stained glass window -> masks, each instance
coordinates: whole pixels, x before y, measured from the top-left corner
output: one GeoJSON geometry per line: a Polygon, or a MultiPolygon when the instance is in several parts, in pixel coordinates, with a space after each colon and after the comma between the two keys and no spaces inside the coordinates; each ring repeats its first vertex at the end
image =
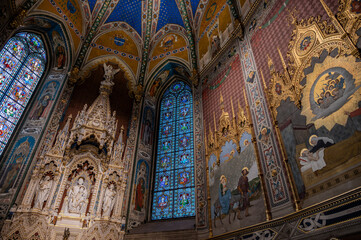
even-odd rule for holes
{"type": "Polygon", "coordinates": [[[152,209],[152,220],[186,217],[195,216],[194,170],[193,149],[193,102],[191,88],[185,83],[179,81],[172,84],[165,92],[161,100],[160,108],[159,136],[157,145],[156,168],[152,209]]]}
{"type": "Polygon", "coordinates": [[[35,34],[22,32],[17,34],[8,41],[0,53],[0,155],[1,155],[27,104],[32,94],[44,71],[46,60],[46,55],[43,42],[39,36],[35,34]]]}

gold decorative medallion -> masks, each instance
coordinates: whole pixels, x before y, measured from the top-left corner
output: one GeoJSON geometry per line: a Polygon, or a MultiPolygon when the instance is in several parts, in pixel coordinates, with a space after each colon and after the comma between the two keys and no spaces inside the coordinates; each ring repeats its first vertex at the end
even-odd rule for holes
{"type": "Polygon", "coordinates": [[[348,118],[348,113],[355,111],[358,107],[358,102],[361,101],[360,89],[361,85],[361,73],[360,71],[361,63],[356,62],[356,58],[353,56],[342,56],[335,58],[329,56],[321,63],[315,64],[314,71],[306,76],[306,82],[304,90],[303,88],[302,109],[302,115],[306,116],[307,124],[313,123],[317,129],[324,125],[329,131],[337,124],[345,126],[348,118]]]}
{"type": "Polygon", "coordinates": [[[296,52],[299,56],[303,56],[310,52],[310,51],[313,47],[316,41],[316,34],[314,31],[310,30],[303,34],[299,39],[296,45],[296,52]]]}

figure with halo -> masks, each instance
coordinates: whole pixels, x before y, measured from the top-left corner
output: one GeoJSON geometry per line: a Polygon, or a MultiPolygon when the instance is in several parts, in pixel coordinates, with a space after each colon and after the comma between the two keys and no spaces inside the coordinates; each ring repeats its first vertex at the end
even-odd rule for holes
{"type": "Polygon", "coordinates": [[[67,202],[65,210],[66,213],[69,213],[84,214],[85,212],[88,201],[87,199],[88,195],[88,191],[84,183],[84,178],[80,177],[75,185],[71,187],[67,196],[67,202]]]}

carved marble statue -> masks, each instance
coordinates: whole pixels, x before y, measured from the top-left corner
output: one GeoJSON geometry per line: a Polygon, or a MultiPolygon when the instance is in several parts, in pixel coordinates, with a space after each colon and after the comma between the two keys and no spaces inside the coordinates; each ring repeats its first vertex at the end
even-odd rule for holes
{"type": "Polygon", "coordinates": [[[84,178],[79,178],[76,185],[72,186],[69,191],[67,198],[67,204],[64,212],[71,213],[81,214],[85,213],[88,200],[87,201],[88,193],[87,189],[84,183],[84,178]]]}
{"type": "Polygon", "coordinates": [[[114,75],[120,71],[120,69],[115,69],[115,71],[111,65],[106,65],[105,63],[103,64],[104,68],[104,76],[105,82],[109,83],[113,83],[112,86],[114,83],[111,81],[114,79],[114,75]]]}
{"type": "Polygon", "coordinates": [[[34,208],[42,209],[43,205],[44,202],[48,199],[53,182],[53,181],[49,176],[45,176],[45,178],[41,179],[39,183],[37,196],[35,201],[34,208]]]}
{"type": "Polygon", "coordinates": [[[105,191],[102,207],[103,212],[103,216],[108,217],[110,217],[111,212],[113,208],[116,198],[116,192],[114,184],[110,184],[106,190],[105,191]]]}

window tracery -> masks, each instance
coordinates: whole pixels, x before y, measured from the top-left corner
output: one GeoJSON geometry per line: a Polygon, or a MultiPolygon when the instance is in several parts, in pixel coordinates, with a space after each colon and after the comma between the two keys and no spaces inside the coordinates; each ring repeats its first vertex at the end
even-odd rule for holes
{"type": "Polygon", "coordinates": [[[46,54],[43,42],[39,36],[33,33],[22,32],[17,34],[8,41],[0,53],[0,155],[1,155],[24,110],[36,87],[44,71],[46,62],[46,54]]]}
{"type": "Polygon", "coordinates": [[[194,170],[193,147],[193,102],[191,88],[186,84],[178,80],[168,88],[163,95],[160,106],[159,134],[157,148],[155,182],[153,195],[152,214],[152,220],[186,217],[195,216],[194,170]]]}

